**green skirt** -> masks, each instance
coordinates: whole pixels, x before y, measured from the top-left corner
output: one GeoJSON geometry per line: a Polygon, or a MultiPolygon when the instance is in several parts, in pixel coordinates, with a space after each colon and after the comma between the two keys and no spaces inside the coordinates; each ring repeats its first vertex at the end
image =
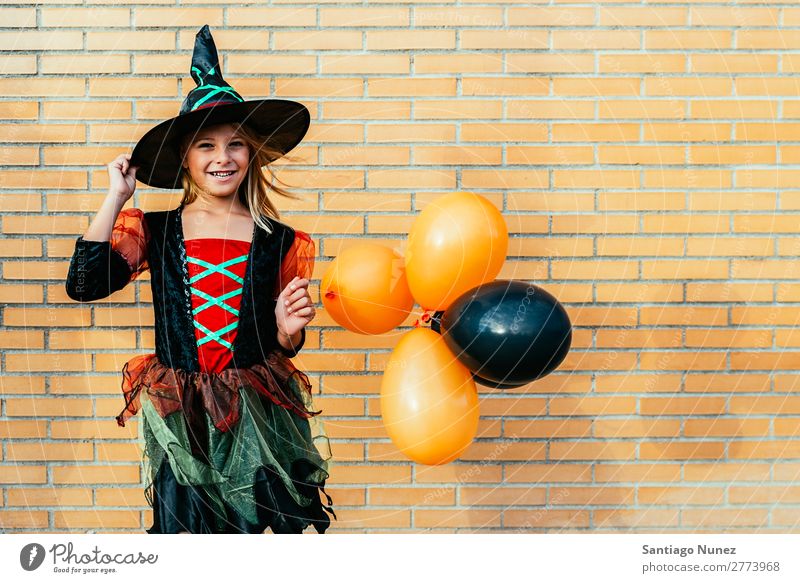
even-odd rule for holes
{"type": "MultiPolygon", "coordinates": [[[[305,418],[273,402],[245,384],[239,388],[239,412],[237,424],[226,431],[220,431],[204,410],[205,428],[201,435],[187,423],[183,411],[179,410],[162,417],[147,396],[147,391],[142,391],[141,407],[145,441],[143,455],[146,485],[145,495],[153,510],[154,524],[147,532],[151,534],[177,533],[183,531],[194,533],[260,533],[269,528],[276,533],[300,533],[312,523],[318,533],[324,533],[330,524],[329,512],[336,519],[331,499],[324,489],[332,459],[330,444],[321,421],[316,417],[305,418]],[[197,443],[202,443],[202,455],[198,455],[197,443]],[[327,505],[322,502],[321,495],[326,497],[327,505]]],[[[289,378],[288,389],[303,402],[309,411],[313,409],[312,400],[294,376],[289,378]]]]}

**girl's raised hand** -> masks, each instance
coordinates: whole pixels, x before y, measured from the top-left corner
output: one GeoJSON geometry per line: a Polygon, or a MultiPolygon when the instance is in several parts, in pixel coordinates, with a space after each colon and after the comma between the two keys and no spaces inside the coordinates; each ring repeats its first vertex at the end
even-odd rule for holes
{"type": "Polygon", "coordinates": [[[109,193],[117,197],[118,201],[123,204],[132,197],[136,186],[136,179],[135,177],[138,166],[130,166],[130,160],[131,156],[128,154],[120,154],[115,160],[108,164],[109,180],[109,193]]]}
{"type": "Polygon", "coordinates": [[[291,336],[298,332],[303,328],[315,317],[316,313],[308,291],[309,279],[295,277],[278,296],[275,312],[278,330],[286,335],[291,336]]]}

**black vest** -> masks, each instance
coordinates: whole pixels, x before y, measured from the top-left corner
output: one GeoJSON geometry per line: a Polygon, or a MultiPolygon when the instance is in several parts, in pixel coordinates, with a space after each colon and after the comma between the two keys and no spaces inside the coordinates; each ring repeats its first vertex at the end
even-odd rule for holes
{"type": "MultiPolygon", "coordinates": [[[[192,312],[191,297],[181,219],[182,206],[172,210],[142,213],[150,235],[147,249],[155,317],[155,336],[156,354],[161,362],[168,366],[192,372],[200,372],[192,312]]],[[[276,349],[290,357],[295,356],[305,342],[305,327],[302,331],[300,342],[292,351],[284,348],[278,343],[275,310],[278,290],[275,289],[283,260],[294,242],[296,232],[291,227],[270,217],[264,217],[272,229],[271,234],[255,224],[243,285],[237,334],[232,347],[233,359],[231,366],[246,368],[263,361],[270,352],[276,349]]],[[[131,268],[121,254],[114,251],[110,241],[85,241],[81,235],[77,240],[65,283],[67,295],[77,301],[86,302],[104,298],[125,287],[131,280],[131,268]]]]}

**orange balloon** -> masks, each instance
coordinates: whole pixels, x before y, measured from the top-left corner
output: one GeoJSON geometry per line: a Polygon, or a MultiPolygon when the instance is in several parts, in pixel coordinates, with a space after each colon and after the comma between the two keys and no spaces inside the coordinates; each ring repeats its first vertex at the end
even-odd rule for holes
{"type": "Polygon", "coordinates": [[[469,192],[454,192],[430,203],[415,220],[410,231],[405,256],[408,283],[413,296],[422,307],[428,310],[444,310],[461,294],[480,284],[493,281],[499,273],[505,260],[508,246],[508,230],[502,215],[485,197],[469,192]]]}
{"type": "Polygon", "coordinates": [[[365,334],[380,334],[388,331],[404,322],[415,303],[408,287],[403,257],[396,251],[383,245],[368,243],[359,243],[344,249],[333,262],[323,277],[320,290],[322,302],[326,310],[337,323],[354,332],[365,334]]]}
{"type": "Polygon", "coordinates": [[[477,432],[479,413],[477,389],[471,373],[450,351],[440,335],[428,328],[418,327],[405,334],[392,352],[382,378],[380,403],[383,422],[392,441],[406,456],[419,463],[431,465],[445,464],[457,458],[472,442],[477,432]]]}

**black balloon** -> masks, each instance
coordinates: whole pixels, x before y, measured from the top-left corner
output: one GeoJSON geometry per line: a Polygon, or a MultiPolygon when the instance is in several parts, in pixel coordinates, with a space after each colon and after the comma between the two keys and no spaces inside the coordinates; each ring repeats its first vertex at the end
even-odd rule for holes
{"type": "Polygon", "coordinates": [[[570,320],[563,306],[550,294],[538,286],[520,280],[498,280],[475,287],[460,296],[445,310],[437,312],[432,316],[431,328],[440,333],[450,349],[473,374],[475,381],[494,388],[505,389],[516,388],[549,374],[565,359],[571,345],[572,333],[570,320]]]}

